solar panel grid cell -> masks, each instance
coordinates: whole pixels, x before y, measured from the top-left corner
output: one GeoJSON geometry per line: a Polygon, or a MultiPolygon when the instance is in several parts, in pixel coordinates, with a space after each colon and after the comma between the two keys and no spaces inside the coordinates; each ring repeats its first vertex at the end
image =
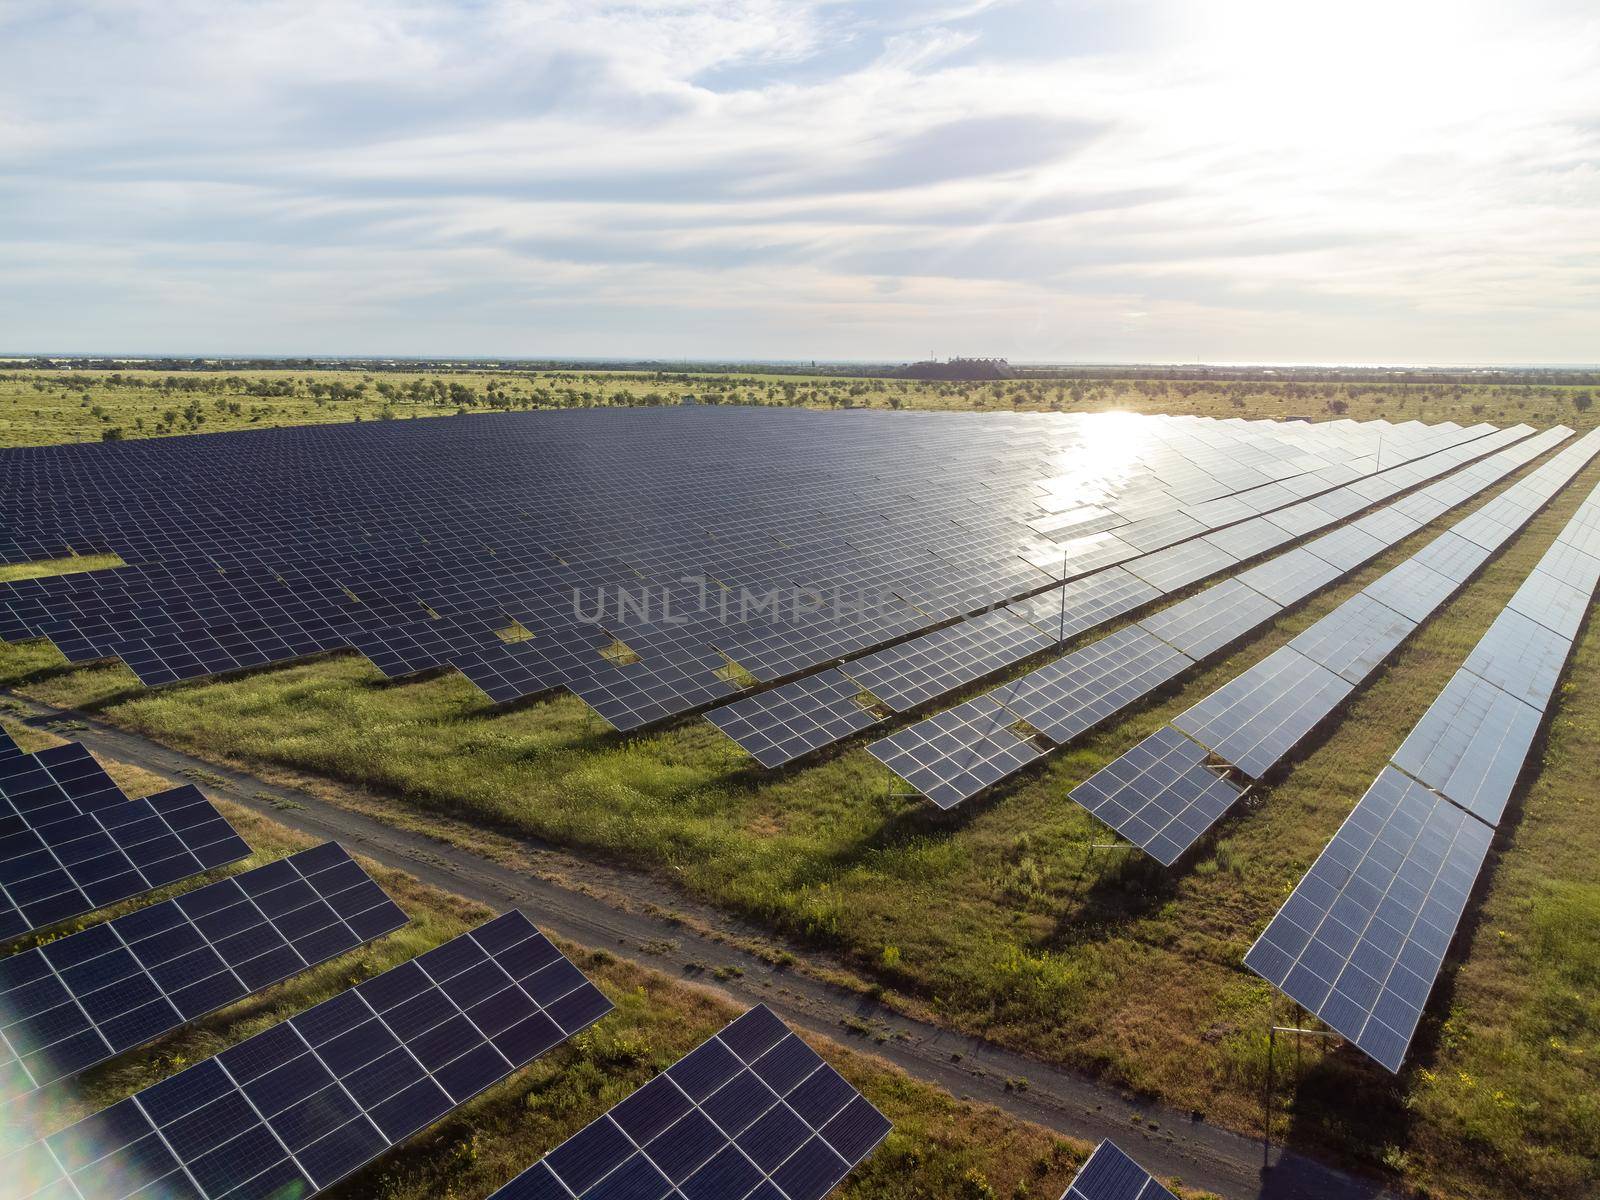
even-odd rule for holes
{"type": "Polygon", "coordinates": [[[1153,1179],[1151,1175],[1130,1158],[1109,1140],[1101,1142],[1085,1163],[1061,1200],[1177,1200],[1176,1196],[1153,1179]]]}

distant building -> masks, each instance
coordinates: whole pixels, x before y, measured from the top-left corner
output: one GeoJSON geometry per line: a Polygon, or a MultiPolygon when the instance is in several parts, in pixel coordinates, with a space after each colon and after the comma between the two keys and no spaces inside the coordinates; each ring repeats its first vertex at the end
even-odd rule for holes
{"type": "Polygon", "coordinates": [[[1007,361],[1002,358],[971,358],[953,357],[942,362],[933,360],[909,364],[895,373],[896,377],[914,379],[950,381],[983,381],[1011,378],[1013,374],[1007,361]]]}

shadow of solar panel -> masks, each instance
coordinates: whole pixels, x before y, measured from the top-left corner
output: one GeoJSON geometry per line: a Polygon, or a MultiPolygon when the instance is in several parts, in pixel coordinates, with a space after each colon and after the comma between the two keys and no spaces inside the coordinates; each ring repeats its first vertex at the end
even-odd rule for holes
{"type": "Polygon", "coordinates": [[[1042,756],[1044,751],[1031,739],[1021,737],[1009,728],[1018,718],[988,696],[980,696],[956,708],[935,715],[869,745],[868,752],[942,810],[952,808],[1042,756]]]}
{"type": "Polygon", "coordinates": [[[1137,625],[1125,628],[1028,673],[988,695],[1017,719],[1025,720],[1057,744],[1063,744],[1166,683],[1194,664],[1192,659],[1137,625]]]}
{"type": "Polygon", "coordinates": [[[1354,685],[1285,645],[1171,721],[1173,725],[1252,778],[1262,777],[1338,706],[1352,692],[1354,685]]]}
{"type": "Polygon", "coordinates": [[[1238,581],[1271,600],[1280,607],[1286,608],[1313,594],[1339,578],[1345,572],[1302,548],[1296,548],[1241,573],[1236,577],[1238,581]]]}
{"type": "Polygon", "coordinates": [[[1570,640],[1521,613],[1508,609],[1502,611],[1480,640],[1463,665],[1467,670],[1541,711],[1547,706],[1573,646],[1570,640]]]}
{"type": "Polygon", "coordinates": [[[1492,839],[1491,828],[1392,768],[1385,768],[1245,957],[1246,965],[1393,1073],[1399,1070],[1492,839]]]}
{"type": "Polygon", "coordinates": [[[1193,596],[1142,618],[1138,625],[1197,661],[1209,657],[1276,616],[1282,610],[1280,605],[1236,579],[1227,579],[1193,596]]]}
{"type": "Polygon", "coordinates": [[[821,1200],[881,1143],[891,1129],[889,1121],[763,1005],[751,1010],[587,1126],[492,1195],[491,1200],[542,1200],[580,1196],[609,1200],[644,1197],[683,1197],[687,1200],[777,1200],[821,1200]]]}
{"type": "Polygon", "coordinates": [[[1356,594],[1290,641],[1289,647],[1354,684],[1359,683],[1377,668],[1417,627],[1416,622],[1394,611],[1365,593],[1356,594]]]}
{"type": "Polygon", "coordinates": [[[1540,724],[1542,712],[1463,668],[1452,678],[1393,756],[1394,764],[1492,826],[1498,824],[1540,724]]]}
{"type": "Polygon", "coordinates": [[[124,1200],[135,1195],[308,1197],[336,1182],[605,1015],[612,1006],[520,913],[509,914],[453,939],[3,1159],[0,1164],[18,1199],[69,1194],[124,1200]]]}
{"type": "Polygon", "coordinates": [[[714,709],[706,715],[708,720],[768,768],[777,767],[876,724],[880,720],[857,700],[862,688],[835,668],[714,709]]]}
{"type": "Polygon", "coordinates": [[[1109,1140],[1101,1142],[1081,1169],[1061,1200],[1177,1200],[1176,1196],[1157,1182],[1141,1167],[1109,1140]]]}
{"type": "Polygon", "coordinates": [[[1161,598],[1162,592],[1120,567],[1112,567],[1009,605],[1008,610],[1036,627],[1053,640],[1065,641],[1161,598]]]}
{"type": "Polygon", "coordinates": [[[0,960],[0,1104],[116,1056],[269,985],[406,924],[406,916],[340,846],[329,843],[0,960]]]}
{"type": "Polygon", "coordinates": [[[845,663],[842,670],[897,712],[905,712],[943,694],[997,672],[1053,645],[1053,640],[1034,627],[1002,609],[912,639],[891,648],[845,663]]]}
{"type": "Polygon", "coordinates": [[[249,848],[197,788],[187,785],[147,797],[99,807],[92,812],[53,818],[40,824],[30,824],[0,839],[0,939],[13,938],[248,856],[249,848]]]}
{"type": "Polygon", "coordinates": [[[1242,790],[1205,766],[1208,751],[1169,726],[1157,731],[1078,786],[1068,796],[1167,867],[1171,865],[1201,837],[1242,795],[1242,790]]]}

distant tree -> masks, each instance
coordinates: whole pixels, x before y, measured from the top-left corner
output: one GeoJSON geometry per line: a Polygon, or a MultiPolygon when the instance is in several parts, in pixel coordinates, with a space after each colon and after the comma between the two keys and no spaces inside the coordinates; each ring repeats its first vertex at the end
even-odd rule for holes
{"type": "Polygon", "coordinates": [[[122,426],[104,428],[101,434],[101,440],[105,442],[114,442],[124,440],[125,435],[122,426]]]}
{"type": "Polygon", "coordinates": [[[1576,410],[1580,412],[1587,412],[1591,407],[1593,403],[1593,398],[1591,393],[1587,391],[1574,393],[1572,397],[1572,401],[1576,410]]]}
{"type": "Polygon", "coordinates": [[[1348,410],[1348,403],[1342,399],[1332,399],[1326,402],[1326,410],[1335,415],[1344,415],[1348,410]]]}

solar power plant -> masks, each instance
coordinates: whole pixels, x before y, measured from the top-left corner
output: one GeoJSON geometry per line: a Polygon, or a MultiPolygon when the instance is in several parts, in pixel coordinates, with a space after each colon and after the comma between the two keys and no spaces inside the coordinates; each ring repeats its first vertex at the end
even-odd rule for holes
{"type": "Polygon", "coordinates": [[[23,755],[7,737],[6,741],[13,752],[0,760],[0,821],[19,818],[48,821],[54,817],[89,811],[127,800],[126,796],[85,747],[78,743],[70,743],[23,755]]]}
{"type": "Polygon", "coordinates": [[[1042,756],[1044,752],[1033,740],[1019,735],[1010,728],[1019,718],[987,696],[982,696],[901,730],[869,746],[869,753],[940,808],[951,808],[1042,756]]]}
{"type": "Polygon", "coordinates": [[[1110,1141],[1106,1140],[1100,1143],[1080,1170],[1061,1200],[1177,1200],[1176,1196],[1153,1179],[1151,1175],[1110,1141]]]}
{"type": "Polygon", "coordinates": [[[1171,721],[1174,727],[1186,733],[1253,779],[1263,776],[1349,695],[1356,685],[1300,654],[1286,645],[1171,721]]]}
{"type": "Polygon", "coordinates": [[[1551,696],[1571,649],[1571,639],[1518,612],[1507,609],[1500,613],[1463,664],[1465,669],[1508,693],[1542,711],[1551,696]]]}
{"type": "Polygon", "coordinates": [[[842,670],[896,712],[906,712],[938,696],[999,671],[1050,647],[1055,640],[1021,619],[1002,609],[955,624],[847,663],[842,670]]]}
{"type": "Polygon", "coordinates": [[[1417,622],[1396,612],[1363,592],[1355,595],[1302,632],[1287,644],[1289,648],[1354,684],[1366,678],[1417,628],[1417,622]]]}
{"type": "Polygon", "coordinates": [[[1170,557],[1149,570],[1170,591],[1209,553],[1216,569],[1236,562],[1214,546],[1194,551],[1172,543],[1202,534],[1250,549],[1272,536],[1255,518],[1339,487],[1411,459],[1465,462],[1529,431],[1339,420],[1320,424],[1094,414],[827,413],[722,406],[511,414],[219,434],[0,451],[0,562],[115,552],[127,567],[0,584],[0,637],[49,637],[72,662],[119,657],[150,685],[356,646],[391,676],[452,665],[498,702],[565,686],[618,728],[633,728],[733,696],[727,661],[773,684],[1154,549],[1170,557]],[[804,614],[772,609],[803,593],[822,599],[804,614]],[[1064,523],[1044,538],[1034,524],[1080,510],[1064,523]],[[624,663],[601,654],[618,639],[633,653],[624,663]]]}
{"type": "Polygon", "coordinates": [[[1209,756],[1206,749],[1170,727],[1163,727],[1071,791],[1070,798],[1166,866],[1169,867],[1242,796],[1242,789],[1205,765],[1209,756]]]}
{"type": "Polygon", "coordinates": [[[1238,581],[1271,600],[1281,608],[1290,606],[1314,594],[1343,575],[1345,571],[1303,548],[1297,548],[1275,557],[1238,575],[1238,581]]]}
{"type": "Polygon", "coordinates": [[[1008,605],[1009,611],[1038,628],[1056,641],[1065,641],[1161,598],[1162,592],[1120,567],[1111,567],[1008,605]]]}
{"type": "Polygon", "coordinates": [[[1554,632],[1570,640],[1576,639],[1588,610],[1593,593],[1600,580],[1600,560],[1595,560],[1595,570],[1584,584],[1575,585],[1565,582],[1555,574],[1544,569],[1543,562],[1524,582],[1508,603],[1508,610],[1530,617],[1554,632]]]}
{"type": "MultiPolygon", "coordinates": [[[[1197,661],[1276,616],[1285,606],[1235,580],[1227,580],[988,693],[1014,720],[1026,722],[1057,744],[1065,743],[1164,684],[1197,661]],[[1185,644],[1188,655],[1169,646],[1172,642],[1185,644]],[[1151,628],[1168,640],[1152,637],[1151,628]]],[[[1287,655],[1262,664],[1213,710],[1198,714],[1214,724],[1196,738],[1231,737],[1229,747],[1249,764],[1228,760],[1258,778],[1333,709],[1362,677],[1349,675],[1352,668],[1370,661],[1366,674],[1394,647],[1382,645],[1398,620],[1408,632],[1417,625],[1362,593],[1315,627],[1314,652],[1331,656],[1339,671],[1287,655]],[[1316,685],[1313,693],[1290,697],[1302,684],[1316,685]]],[[[968,753],[951,739],[937,716],[867,747],[881,761],[904,761],[904,749],[917,746],[919,772],[901,776],[920,790],[919,779],[939,785],[942,808],[964,800],[952,790],[963,785],[978,790],[996,781],[993,770],[964,775],[939,761],[938,738],[949,754],[968,753]]],[[[1470,496],[1531,459],[1528,444],[1519,442],[1477,465],[1470,496]]],[[[1288,551],[1252,570],[1259,578],[1279,560],[1314,554],[1324,537],[1303,548],[1288,551]]],[[[1360,553],[1370,558],[1391,544],[1374,534],[1358,531],[1360,553]]],[[[1563,471],[1575,471],[1589,452],[1586,438],[1565,455],[1563,471]]],[[[1531,440],[1544,449],[1560,442],[1571,432],[1556,428],[1531,440]]],[[[1346,545],[1333,555],[1350,564],[1339,575],[1366,561],[1346,545]]],[[[1384,536],[1397,540],[1409,535],[1412,525],[1378,525],[1384,536]]],[[[1282,576],[1275,583],[1291,596],[1300,589],[1282,576]]],[[[1422,479],[1430,477],[1429,468],[1418,464],[1422,479]]],[[[1269,572],[1263,587],[1275,587],[1269,572]]],[[[1015,769],[1038,757],[1029,754],[1015,769]]],[[[1302,562],[1291,573],[1305,573],[1302,562]]]]}
{"type": "Polygon", "coordinates": [[[1393,768],[1385,768],[1245,957],[1246,965],[1392,1072],[1398,1072],[1491,841],[1493,829],[1393,768]]]}
{"type": "Polygon", "coordinates": [[[0,1104],[113,1057],[251,993],[404,925],[407,917],[340,846],[328,843],[0,960],[0,1104]]]}
{"type": "Polygon", "coordinates": [[[207,1200],[310,1196],[323,1190],[605,1015],[611,1003],[518,912],[480,926],[0,1160],[9,1196],[78,1200],[121,1200],[154,1196],[207,1200]]]}
{"type": "Polygon", "coordinates": [[[99,805],[89,811],[64,812],[75,806],[68,802],[38,810],[39,821],[24,812],[0,818],[0,940],[13,938],[248,856],[249,848],[205,797],[193,785],[185,785],[141,799],[99,805]]]}
{"type": "Polygon", "coordinates": [[[707,718],[766,767],[774,768],[875,724],[879,719],[857,700],[863,688],[834,668],[735,702],[712,711],[707,718]]]}
{"type": "Polygon", "coordinates": [[[889,1121],[763,1005],[751,1010],[594,1121],[491,1196],[490,1200],[791,1200],[821,1200],[881,1143],[891,1129],[889,1121]]]}

